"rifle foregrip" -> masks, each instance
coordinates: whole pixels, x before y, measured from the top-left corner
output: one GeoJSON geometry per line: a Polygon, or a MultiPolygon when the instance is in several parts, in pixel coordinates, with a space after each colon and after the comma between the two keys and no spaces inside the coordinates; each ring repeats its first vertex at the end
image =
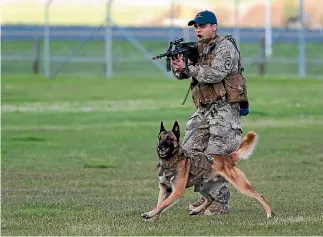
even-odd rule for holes
{"type": "Polygon", "coordinates": [[[170,58],[167,58],[166,61],[166,69],[167,71],[171,71],[171,69],[170,58]]]}
{"type": "Polygon", "coordinates": [[[188,61],[188,57],[185,57],[185,74],[188,75],[189,74],[188,61]]]}

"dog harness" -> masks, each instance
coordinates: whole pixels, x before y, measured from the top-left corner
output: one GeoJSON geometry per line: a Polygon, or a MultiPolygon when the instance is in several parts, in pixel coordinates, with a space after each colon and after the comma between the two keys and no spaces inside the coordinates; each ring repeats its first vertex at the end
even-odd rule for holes
{"type": "Polygon", "coordinates": [[[209,178],[210,174],[212,170],[212,164],[204,156],[202,157],[196,156],[193,158],[186,157],[182,149],[180,147],[177,152],[169,159],[165,160],[163,159],[159,159],[158,168],[159,166],[159,181],[160,183],[170,187],[171,186],[171,182],[176,176],[176,165],[180,160],[190,159],[190,166],[189,175],[187,183],[186,188],[194,186],[199,186],[204,181],[209,178]]]}

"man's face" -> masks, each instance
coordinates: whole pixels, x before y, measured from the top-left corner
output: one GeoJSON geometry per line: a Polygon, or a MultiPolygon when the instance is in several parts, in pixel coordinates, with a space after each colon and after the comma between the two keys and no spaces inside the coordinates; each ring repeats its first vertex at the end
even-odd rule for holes
{"type": "Polygon", "coordinates": [[[215,37],[216,33],[216,25],[214,24],[208,24],[202,25],[195,23],[194,26],[195,32],[198,40],[202,40],[204,39],[211,38],[215,37]]]}

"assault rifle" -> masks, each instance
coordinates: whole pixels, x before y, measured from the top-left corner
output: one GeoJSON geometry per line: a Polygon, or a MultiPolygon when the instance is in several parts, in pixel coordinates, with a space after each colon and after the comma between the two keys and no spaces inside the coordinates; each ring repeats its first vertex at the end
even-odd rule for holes
{"type": "Polygon", "coordinates": [[[183,55],[186,67],[186,74],[188,74],[188,60],[189,60],[194,64],[196,64],[198,59],[198,51],[197,42],[182,42],[184,41],[183,37],[169,42],[170,43],[168,49],[163,53],[152,57],[153,60],[159,59],[165,57],[166,57],[166,70],[169,71],[171,70],[170,60],[172,59],[176,59],[178,55],[183,55]]]}

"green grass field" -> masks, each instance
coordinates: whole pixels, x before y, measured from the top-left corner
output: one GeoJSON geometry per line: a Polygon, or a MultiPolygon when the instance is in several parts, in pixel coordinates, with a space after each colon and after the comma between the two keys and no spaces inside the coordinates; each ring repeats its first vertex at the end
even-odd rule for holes
{"type": "Polygon", "coordinates": [[[249,78],[248,83],[251,111],[249,116],[243,118],[244,131],[253,130],[259,134],[259,143],[254,154],[249,160],[239,162],[239,167],[244,171],[256,190],[264,195],[276,214],[275,219],[267,220],[262,206],[256,201],[242,195],[231,187],[231,211],[228,215],[208,217],[188,215],[187,205],[196,199],[197,195],[192,189],[187,189],[184,198],[160,217],[157,222],[143,222],[139,214],[153,209],[157,200],[157,173],[153,169],[156,164],[155,144],[160,121],[164,121],[166,128],[170,128],[175,120],[179,121],[183,133],[185,122],[194,110],[191,99],[182,107],[181,103],[188,87],[188,81],[169,80],[161,78],[128,78],[116,77],[110,80],[98,77],[58,77],[52,80],[17,74],[13,76],[7,74],[2,77],[2,134],[1,225],[2,235],[183,235],[322,235],[323,177],[323,112],[322,81],[308,78],[303,80],[283,78],[249,78]]]}
{"type": "MultiPolygon", "coordinates": [[[[122,77],[155,77],[163,76],[163,73],[154,66],[152,61],[130,43],[126,41],[114,41],[112,46],[113,68],[113,72],[115,76],[122,77]]],[[[273,46],[273,57],[267,61],[265,69],[266,75],[273,76],[298,76],[299,71],[298,58],[298,44],[277,42],[273,46]],[[293,62],[277,61],[281,59],[297,60],[293,62]]],[[[50,45],[51,56],[55,57],[60,56],[65,57],[70,55],[75,49],[80,48],[75,54],[76,57],[104,57],[104,42],[100,41],[90,41],[84,45],[81,41],[52,41],[50,45]]],[[[52,74],[59,70],[59,75],[85,77],[91,76],[95,74],[103,77],[105,68],[103,62],[77,62],[67,57],[64,62],[52,61],[50,65],[52,74]]],[[[260,62],[259,58],[260,52],[260,48],[259,44],[247,43],[241,43],[241,49],[242,61],[246,75],[258,75],[260,62]]],[[[307,75],[319,77],[323,74],[323,69],[316,59],[322,59],[323,50],[321,43],[306,43],[306,49],[307,61],[306,65],[307,69],[307,75]]],[[[2,55],[17,55],[34,56],[34,42],[30,41],[3,41],[1,47],[2,51],[2,55]]],[[[32,61],[2,61],[2,74],[23,73],[32,74],[32,61]]],[[[140,41],[141,46],[146,50],[149,55],[156,55],[164,52],[168,46],[168,42],[160,42],[140,41]]],[[[40,50],[40,71],[43,72],[43,46],[41,41],[40,50]]],[[[164,59],[158,61],[164,68],[165,63],[164,59]]]]}

